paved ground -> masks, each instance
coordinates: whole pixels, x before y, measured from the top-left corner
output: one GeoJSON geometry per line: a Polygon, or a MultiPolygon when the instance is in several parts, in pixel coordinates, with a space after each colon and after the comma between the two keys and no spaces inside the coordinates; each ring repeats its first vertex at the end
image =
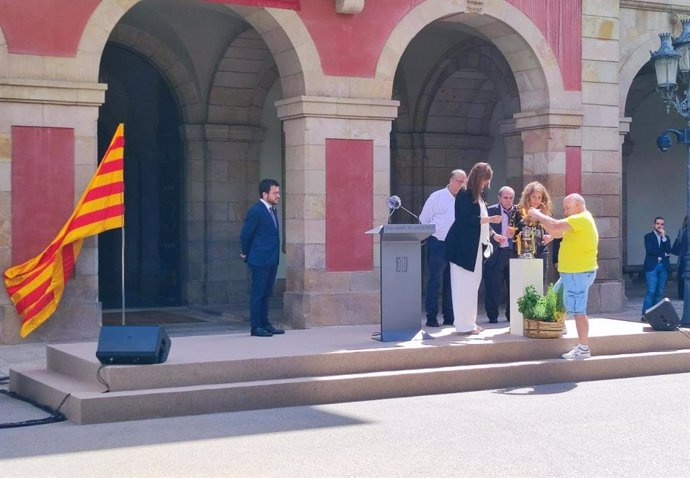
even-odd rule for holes
{"type": "Polygon", "coordinates": [[[690,463],[687,451],[690,440],[690,373],[594,382],[568,383],[521,388],[350,403],[81,426],[69,422],[0,431],[0,468],[6,477],[326,477],[417,477],[421,476],[534,477],[687,477],[690,463]]]}
{"type": "MultiPolygon", "coordinates": [[[[617,477],[646,476],[684,477],[690,474],[690,458],[687,452],[690,441],[690,373],[582,383],[568,383],[522,388],[338,404],[82,426],[67,422],[18,428],[0,429],[0,469],[5,477],[158,476],[212,477],[219,476],[494,476],[509,477],[574,476],[617,477]]],[[[45,344],[0,345],[0,375],[6,374],[10,366],[45,363],[45,344]]],[[[188,325],[178,323],[165,327],[172,336],[247,330],[241,317],[229,324],[221,318],[188,325]]],[[[27,404],[0,394],[0,424],[45,417],[43,412],[27,404]]],[[[625,310],[605,317],[638,321],[642,295],[632,290],[625,310]]]]}

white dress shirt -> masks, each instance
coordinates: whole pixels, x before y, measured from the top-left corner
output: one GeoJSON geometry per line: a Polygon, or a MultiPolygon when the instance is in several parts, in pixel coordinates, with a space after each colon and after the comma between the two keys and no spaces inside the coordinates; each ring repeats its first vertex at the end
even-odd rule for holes
{"type": "Polygon", "coordinates": [[[434,224],[436,229],[433,235],[440,241],[444,241],[451,226],[455,219],[455,212],[454,208],[455,202],[455,197],[450,192],[447,186],[436,191],[431,194],[425,203],[419,218],[422,224],[434,224]]]}

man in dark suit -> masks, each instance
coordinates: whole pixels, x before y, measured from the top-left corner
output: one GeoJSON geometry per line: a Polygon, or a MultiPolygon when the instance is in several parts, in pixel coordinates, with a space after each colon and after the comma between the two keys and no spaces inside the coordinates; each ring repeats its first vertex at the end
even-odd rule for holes
{"type": "Polygon", "coordinates": [[[665,221],[663,217],[657,217],[654,219],[653,230],[644,236],[645,252],[645,257],[643,266],[645,273],[647,289],[643,302],[641,320],[645,321],[644,315],[647,309],[651,307],[662,299],[670,266],[669,258],[671,251],[671,244],[665,233],[665,221]]]}
{"type": "Polygon", "coordinates": [[[280,249],[280,241],[279,226],[276,207],[280,198],[279,183],[272,179],[263,179],[259,185],[260,200],[255,203],[248,211],[241,233],[241,258],[249,265],[252,277],[251,282],[250,311],[251,335],[261,337],[270,337],[276,334],[283,334],[284,330],[275,327],[268,321],[268,300],[272,291],[277,272],[280,249]]]}
{"type": "MultiPolygon", "coordinates": [[[[502,223],[490,223],[490,236],[494,250],[484,264],[485,309],[490,323],[498,323],[499,308],[504,284],[509,288],[509,259],[513,256],[514,244],[512,240],[512,235],[509,231],[509,220],[513,212],[514,190],[508,186],[503,186],[499,191],[499,203],[488,207],[488,216],[502,215],[502,223]]],[[[510,306],[506,305],[506,319],[510,321],[510,306]]]]}

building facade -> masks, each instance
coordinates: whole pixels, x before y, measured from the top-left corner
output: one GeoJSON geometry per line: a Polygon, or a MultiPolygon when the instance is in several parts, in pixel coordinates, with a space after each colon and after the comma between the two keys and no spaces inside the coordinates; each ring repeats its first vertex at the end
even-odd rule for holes
{"type": "MultiPolygon", "coordinates": [[[[519,192],[528,181],[542,180],[558,206],[567,193],[580,191],[597,220],[600,233],[599,272],[589,300],[591,311],[618,311],[625,300],[624,266],[642,263],[642,238],[656,215],[666,216],[669,232],[679,226],[685,213],[686,155],[680,146],[661,156],[653,145],[658,133],[683,121],[667,115],[657,94],[648,52],[658,49],[660,32],[680,33],[680,19],[690,14],[689,1],[511,0],[89,0],[0,0],[0,266],[4,269],[38,254],[58,232],[89,180],[118,123],[125,122],[125,258],[121,258],[122,236],[115,230],[87,240],[57,313],[30,340],[71,340],[97,337],[102,308],[119,308],[123,263],[128,308],[220,304],[246,301],[249,275],[239,256],[239,233],[246,209],[258,198],[257,184],[261,177],[276,177],[283,187],[281,217],[285,234],[280,273],[285,320],[293,327],[371,323],[379,321],[379,277],[376,239],[363,232],[388,221],[387,196],[397,194],[408,209],[419,212],[428,194],[446,183],[449,171],[487,160],[496,172],[489,199],[506,183],[519,192]]],[[[18,342],[19,319],[4,292],[0,298],[0,343],[18,342]]]]}

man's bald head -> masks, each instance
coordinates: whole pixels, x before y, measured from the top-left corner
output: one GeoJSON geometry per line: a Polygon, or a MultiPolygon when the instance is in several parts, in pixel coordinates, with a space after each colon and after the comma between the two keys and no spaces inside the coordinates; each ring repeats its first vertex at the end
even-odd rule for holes
{"type": "Polygon", "coordinates": [[[586,211],[586,204],[584,199],[581,195],[576,193],[572,193],[563,199],[563,205],[564,215],[567,217],[571,215],[580,213],[586,211]]]}

